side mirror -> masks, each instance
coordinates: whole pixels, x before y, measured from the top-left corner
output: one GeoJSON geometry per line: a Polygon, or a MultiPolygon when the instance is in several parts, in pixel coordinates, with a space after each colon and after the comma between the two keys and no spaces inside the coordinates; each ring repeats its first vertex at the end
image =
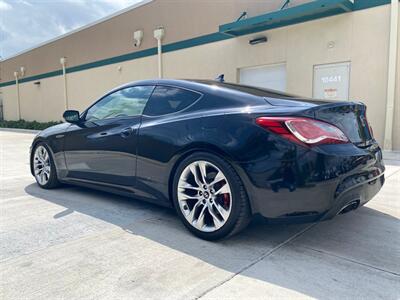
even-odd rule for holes
{"type": "Polygon", "coordinates": [[[80,119],[79,111],[73,110],[68,110],[64,112],[63,117],[64,118],[66,122],[73,123],[77,123],[81,120],[80,119]]]}

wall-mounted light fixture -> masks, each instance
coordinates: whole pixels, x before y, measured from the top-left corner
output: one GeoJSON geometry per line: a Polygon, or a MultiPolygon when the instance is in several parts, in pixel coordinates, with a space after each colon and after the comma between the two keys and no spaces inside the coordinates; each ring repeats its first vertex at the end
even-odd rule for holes
{"type": "Polygon", "coordinates": [[[65,57],[61,57],[60,59],[60,63],[64,68],[66,66],[67,58],[65,57]]]}
{"type": "Polygon", "coordinates": [[[26,68],[22,66],[21,68],[20,66],[20,77],[24,77],[25,76],[26,68]]]}
{"type": "Polygon", "coordinates": [[[33,84],[37,86],[40,86],[41,82],[39,81],[35,81],[33,84]]]}
{"type": "Polygon", "coordinates": [[[267,42],[268,40],[266,36],[262,36],[260,37],[259,37],[249,40],[249,44],[252,45],[254,45],[267,42]]]}
{"type": "Polygon", "coordinates": [[[134,42],[134,46],[136,47],[140,47],[143,37],[144,33],[143,34],[143,30],[138,30],[134,32],[133,36],[134,42]]]}

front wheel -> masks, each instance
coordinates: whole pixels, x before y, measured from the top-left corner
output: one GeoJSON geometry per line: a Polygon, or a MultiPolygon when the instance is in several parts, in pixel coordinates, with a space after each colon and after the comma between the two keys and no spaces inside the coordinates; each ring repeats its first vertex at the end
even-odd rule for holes
{"type": "Polygon", "coordinates": [[[235,234],[246,227],[250,219],[250,210],[247,196],[245,189],[241,180],[231,165],[224,160],[214,155],[207,153],[195,153],[184,159],[178,168],[175,174],[173,189],[173,198],[178,214],[187,228],[198,237],[208,240],[214,240],[235,234]]]}
{"type": "Polygon", "coordinates": [[[57,174],[55,165],[49,149],[47,145],[43,143],[38,143],[35,147],[33,151],[32,160],[31,162],[33,169],[34,176],[38,184],[41,188],[48,189],[54,188],[58,186],[59,182],[57,178],[57,174]]]}

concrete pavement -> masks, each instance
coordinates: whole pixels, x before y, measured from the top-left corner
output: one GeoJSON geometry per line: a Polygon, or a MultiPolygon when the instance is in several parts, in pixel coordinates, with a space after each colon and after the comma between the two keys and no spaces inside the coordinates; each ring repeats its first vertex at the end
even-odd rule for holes
{"type": "Polygon", "coordinates": [[[199,240],[186,231],[173,211],[135,200],[82,188],[67,186],[51,191],[39,189],[29,171],[28,150],[33,134],[0,131],[0,299],[198,299],[249,299],[286,298],[363,299],[400,299],[400,164],[396,159],[387,161],[386,184],[380,193],[365,207],[323,223],[299,225],[269,225],[261,220],[254,221],[247,230],[228,240],[215,243],[199,240]]]}

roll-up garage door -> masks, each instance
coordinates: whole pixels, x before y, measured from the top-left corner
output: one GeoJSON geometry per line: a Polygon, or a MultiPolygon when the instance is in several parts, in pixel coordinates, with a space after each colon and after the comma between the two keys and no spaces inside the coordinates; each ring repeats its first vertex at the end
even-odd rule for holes
{"type": "Polygon", "coordinates": [[[286,64],[275,64],[273,65],[266,65],[254,67],[243,68],[239,69],[239,82],[242,84],[260,87],[286,92],[286,64]]]}

